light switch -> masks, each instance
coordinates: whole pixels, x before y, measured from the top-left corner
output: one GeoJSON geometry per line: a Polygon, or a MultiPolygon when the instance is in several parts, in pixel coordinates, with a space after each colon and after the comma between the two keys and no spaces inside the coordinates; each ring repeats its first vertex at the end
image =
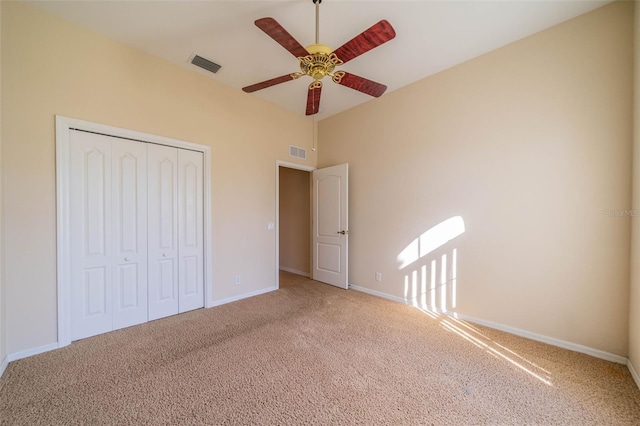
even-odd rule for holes
{"type": "Polygon", "coordinates": [[[269,230],[273,230],[275,229],[275,225],[274,222],[268,222],[267,229],[269,230]]]}

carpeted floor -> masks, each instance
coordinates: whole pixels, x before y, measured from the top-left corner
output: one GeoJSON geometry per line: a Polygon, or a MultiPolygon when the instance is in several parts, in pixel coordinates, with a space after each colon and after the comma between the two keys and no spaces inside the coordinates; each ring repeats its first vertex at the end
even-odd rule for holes
{"type": "Polygon", "coordinates": [[[11,363],[0,380],[0,420],[1,424],[232,424],[236,425],[343,424],[520,425],[524,424],[619,425],[640,425],[640,393],[626,367],[442,316],[433,316],[411,307],[350,290],[346,291],[285,273],[286,284],[280,290],[211,309],[195,311],[79,341],[61,349],[11,363]]]}

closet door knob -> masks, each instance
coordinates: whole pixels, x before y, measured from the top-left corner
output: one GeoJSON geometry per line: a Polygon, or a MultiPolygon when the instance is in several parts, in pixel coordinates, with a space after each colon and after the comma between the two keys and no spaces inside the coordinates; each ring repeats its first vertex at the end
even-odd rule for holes
{"type": "Polygon", "coordinates": [[[128,262],[128,261],[132,260],[128,257],[125,257],[124,260],[128,262]]]}

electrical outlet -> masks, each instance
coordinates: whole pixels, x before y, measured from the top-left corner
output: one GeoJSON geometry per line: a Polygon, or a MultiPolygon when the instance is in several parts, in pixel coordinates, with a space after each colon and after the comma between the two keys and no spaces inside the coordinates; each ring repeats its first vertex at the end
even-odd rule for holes
{"type": "Polygon", "coordinates": [[[375,279],[377,282],[381,282],[382,280],[382,274],[380,272],[376,272],[375,275],[375,279]]]}
{"type": "Polygon", "coordinates": [[[234,278],[234,281],[236,285],[239,285],[241,282],[241,277],[240,275],[236,275],[234,278]]]}

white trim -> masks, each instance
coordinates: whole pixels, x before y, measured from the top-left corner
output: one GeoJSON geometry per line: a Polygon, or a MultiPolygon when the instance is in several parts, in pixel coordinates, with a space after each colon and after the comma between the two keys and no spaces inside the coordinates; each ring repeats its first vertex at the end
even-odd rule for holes
{"type": "Polygon", "coordinates": [[[280,267],[279,262],[279,171],[280,167],[283,167],[311,172],[317,169],[312,166],[301,165],[280,160],[276,160],[275,169],[275,267],[274,271],[275,277],[275,285],[276,289],[279,288],[279,271],[280,267]]]}
{"type": "Polygon", "coordinates": [[[640,377],[629,359],[628,358],[626,364],[638,388],[640,388],[640,377]]]}
{"type": "Polygon", "coordinates": [[[317,169],[316,168],[316,167],[305,165],[294,163],[284,161],[280,160],[276,160],[276,166],[278,167],[282,166],[283,167],[311,172],[317,169]]]}
{"type": "Polygon", "coordinates": [[[57,349],[60,347],[58,343],[54,343],[46,345],[13,353],[7,355],[8,362],[10,362],[29,357],[57,349]]]}
{"type": "Polygon", "coordinates": [[[204,160],[203,167],[204,180],[203,185],[203,206],[204,210],[203,214],[204,222],[204,251],[203,256],[204,262],[204,294],[205,302],[204,307],[209,308],[213,306],[213,252],[212,229],[212,190],[211,186],[212,174],[212,168],[211,149],[206,146],[206,151],[203,151],[204,160]]]}
{"type": "Polygon", "coordinates": [[[247,293],[216,301],[213,301],[212,307],[218,306],[233,302],[252,297],[278,290],[278,287],[271,287],[269,288],[263,289],[247,293]]]}
{"type": "MultiPolygon", "coordinates": [[[[450,316],[459,319],[498,330],[507,332],[511,334],[548,344],[554,346],[586,354],[601,359],[621,364],[625,364],[629,365],[626,357],[570,342],[519,329],[512,327],[452,312],[434,312],[432,313],[450,316]]],[[[349,287],[355,290],[409,305],[415,306],[414,301],[399,297],[390,295],[389,294],[350,284],[349,287]]]]}
{"type": "Polygon", "coordinates": [[[390,295],[386,293],[381,292],[364,287],[358,286],[353,284],[349,284],[349,288],[358,291],[379,297],[397,302],[405,304],[410,304],[410,302],[403,298],[395,296],[390,295]]]}
{"type": "MultiPolygon", "coordinates": [[[[628,358],[623,357],[606,352],[544,336],[505,326],[457,314],[452,316],[460,319],[528,338],[552,345],[583,353],[606,360],[622,364],[626,364],[638,388],[640,388],[640,377],[628,358]],[[541,337],[540,339],[532,337],[533,336],[541,337]]],[[[35,348],[6,355],[0,364],[0,378],[3,375],[10,362],[57,349],[63,346],[57,343],[53,343],[35,348]]],[[[413,304],[409,301],[403,298],[351,284],[349,284],[349,288],[375,296],[409,305],[413,304]]],[[[210,307],[218,306],[277,290],[277,287],[272,287],[212,302],[210,307]]]]}
{"type": "MultiPolygon", "coordinates": [[[[0,378],[8,366],[9,363],[14,361],[36,355],[54,350],[68,345],[69,344],[63,345],[58,342],[34,348],[18,352],[7,354],[0,365],[0,378]]],[[[221,300],[211,302],[209,307],[212,307],[222,305],[243,299],[256,296],[277,290],[276,286],[270,288],[264,289],[236,296],[221,300]]]]}
{"type": "Polygon", "coordinates": [[[70,326],[71,322],[70,315],[70,292],[68,283],[70,279],[70,245],[69,232],[64,231],[70,229],[69,222],[70,218],[69,195],[69,143],[71,123],[63,117],[56,116],[56,190],[57,226],[56,230],[57,246],[57,308],[58,342],[61,347],[70,344],[71,335],[70,326]]]}
{"type": "Polygon", "coordinates": [[[54,350],[59,348],[60,346],[57,342],[50,344],[30,349],[18,352],[7,354],[0,364],[0,378],[4,373],[9,363],[17,360],[29,357],[54,350]]]}
{"type": "Polygon", "coordinates": [[[301,271],[296,269],[280,266],[279,269],[283,271],[306,277],[308,278],[310,277],[310,273],[301,271]]]}
{"type": "Polygon", "coordinates": [[[204,180],[203,184],[204,226],[204,302],[206,308],[214,306],[212,285],[213,279],[213,265],[211,227],[211,148],[207,146],[151,134],[56,115],[56,158],[57,244],[58,344],[61,348],[71,343],[71,326],[69,276],[70,278],[70,243],[68,234],[70,213],[69,208],[69,141],[71,129],[76,129],[151,143],[203,152],[204,180]]]}
{"type": "Polygon", "coordinates": [[[543,335],[499,324],[484,320],[479,319],[456,313],[444,313],[452,317],[502,331],[512,334],[527,338],[554,346],[589,355],[601,359],[621,364],[627,364],[627,358],[611,353],[582,345],[543,335]]]}
{"type": "Polygon", "coordinates": [[[1,378],[5,371],[9,363],[8,355],[4,357],[4,358],[0,364],[0,378],[1,378]]]}

